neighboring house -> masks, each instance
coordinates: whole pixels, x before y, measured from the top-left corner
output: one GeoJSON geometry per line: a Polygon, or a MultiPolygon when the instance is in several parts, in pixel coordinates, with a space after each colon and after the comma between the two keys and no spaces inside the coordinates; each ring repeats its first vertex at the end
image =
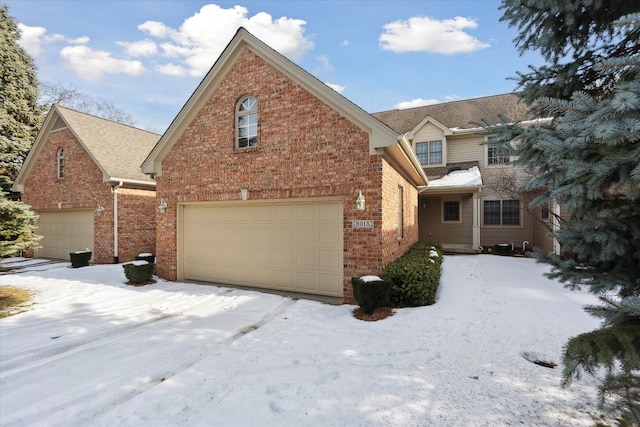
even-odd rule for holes
{"type": "Polygon", "coordinates": [[[133,260],[139,252],[155,252],[155,227],[156,205],[154,180],[139,171],[140,165],[161,136],[155,134],[55,105],[51,108],[12,188],[22,193],[22,201],[28,204],[39,216],[37,233],[44,236],[40,243],[42,247],[36,251],[35,256],[52,258],[69,259],[70,252],[88,249],[93,252],[93,263],[109,263],[133,260]]]}
{"type": "Polygon", "coordinates": [[[405,252],[418,238],[418,189],[427,185],[427,178],[408,142],[391,129],[241,28],[234,37],[142,165],[142,171],[155,177],[159,212],[157,216],[157,271],[159,276],[172,280],[192,280],[240,285],[333,297],[346,302],[353,302],[350,278],[380,272],[385,265],[405,252]]]}
{"type": "Polygon", "coordinates": [[[499,113],[513,120],[526,120],[531,118],[526,107],[515,94],[501,95],[458,101],[402,110],[385,111],[372,115],[400,134],[404,134],[411,143],[430,181],[428,188],[419,194],[419,208],[420,240],[439,242],[449,251],[466,252],[493,251],[496,244],[512,244],[514,249],[535,248],[548,253],[556,250],[549,232],[553,226],[548,210],[533,209],[528,207],[533,195],[519,193],[516,187],[530,177],[524,169],[511,165],[514,159],[491,142],[491,138],[480,134],[483,129],[477,124],[481,119],[491,123],[500,123],[499,113]]]}

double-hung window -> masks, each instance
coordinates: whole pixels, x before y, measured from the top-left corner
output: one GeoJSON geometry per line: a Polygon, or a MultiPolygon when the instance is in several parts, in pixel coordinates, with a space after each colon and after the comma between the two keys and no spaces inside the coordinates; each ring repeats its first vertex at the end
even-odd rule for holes
{"type": "Polygon", "coordinates": [[[508,150],[501,146],[502,145],[495,142],[496,138],[492,137],[488,139],[487,150],[487,162],[489,166],[507,164],[511,162],[511,158],[508,150]]]}
{"type": "Polygon", "coordinates": [[[404,225],[404,202],[403,187],[399,185],[397,188],[398,215],[398,239],[402,239],[404,235],[403,231],[404,225]]]}
{"type": "Polygon", "coordinates": [[[244,148],[253,147],[258,144],[258,104],[256,98],[252,97],[245,97],[238,105],[236,114],[237,128],[237,148],[244,148]]]}
{"type": "Polygon", "coordinates": [[[56,161],[57,167],[57,178],[60,179],[64,178],[65,174],[65,157],[64,150],[63,148],[59,148],[57,152],[57,157],[56,161]]]}
{"type": "Polygon", "coordinates": [[[484,225],[520,225],[520,200],[484,200],[483,219],[484,225]]]}
{"type": "Polygon", "coordinates": [[[424,165],[439,164],[443,164],[443,147],[442,140],[433,140],[435,141],[421,142],[416,143],[416,153],[420,163],[424,165]]]}

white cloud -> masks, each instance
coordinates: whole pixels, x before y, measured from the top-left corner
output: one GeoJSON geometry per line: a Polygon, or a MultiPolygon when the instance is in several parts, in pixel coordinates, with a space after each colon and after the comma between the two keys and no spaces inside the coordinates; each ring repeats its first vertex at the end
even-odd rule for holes
{"type": "Polygon", "coordinates": [[[424,17],[413,17],[405,21],[400,20],[384,25],[384,32],[379,39],[380,46],[385,50],[389,50],[397,53],[423,51],[450,55],[462,53],[469,53],[489,47],[488,43],[483,43],[468,34],[463,30],[476,28],[477,24],[474,20],[461,17],[457,17],[440,21],[426,16],[424,17]]]}
{"type": "Polygon", "coordinates": [[[328,83],[330,82],[325,82],[325,84],[337,92],[341,94],[342,94],[346,87],[338,84],[328,83]]]}
{"type": "Polygon", "coordinates": [[[271,47],[295,61],[300,59],[313,47],[313,43],[304,33],[305,21],[283,17],[274,20],[269,14],[261,12],[249,18],[247,9],[241,6],[225,9],[213,3],[202,7],[199,12],[185,20],[178,29],[173,29],[160,22],[154,21],[148,21],[138,26],[140,30],[153,37],[168,40],[160,45],[164,56],[175,58],[182,58],[191,75],[201,76],[206,73],[226,46],[239,27],[244,27],[271,47]]]}
{"type": "Polygon", "coordinates": [[[177,76],[184,76],[188,73],[187,69],[181,66],[169,63],[171,64],[158,65],[156,68],[157,71],[164,75],[177,76]]]}
{"type": "Polygon", "coordinates": [[[171,35],[173,31],[162,23],[157,21],[147,21],[142,24],[140,24],[137,28],[142,31],[152,36],[160,38],[166,38],[171,35]]]}
{"type": "Polygon", "coordinates": [[[155,42],[148,40],[144,40],[130,43],[128,42],[116,42],[125,48],[125,52],[129,55],[135,57],[146,57],[156,55],[158,52],[158,48],[155,42]]]}
{"type": "Polygon", "coordinates": [[[63,35],[55,33],[53,34],[47,34],[46,28],[42,27],[33,27],[18,23],[18,27],[20,31],[21,36],[17,43],[32,57],[37,59],[42,53],[43,45],[65,40],[71,43],[85,43],[89,41],[88,37],[84,36],[74,40],[67,40],[63,35]]]}
{"type": "Polygon", "coordinates": [[[66,61],[70,68],[76,72],[80,78],[92,81],[100,80],[106,74],[125,74],[131,76],[138,76],[145,72],[145,68],[140,61],[126,60],[113,58],[109,52],[101,51],[95,51],[86,46],[68,46],[61,50],[61,55],[66,61]]]}
{"type": "Polygon", "coordinates": [[[349,45],[349,41],[347,40],[343,40],[343,43],[342,41],[341,46],[347,46],[349,45]]]}
{"type": "Polygon", "coordinates": [[[427,99],[417,98],[410,101],[406,101],[397,103],[394,108],[402,110],[402,109],[406,109],[424,106],[436,104],[440,103],[441,101],[434,99],[427,99]]]}
{"type": "MultiPolygon", "coordinates": [[[[75,39],[72,39],[68,40],[69,43],[74,44],[85,44],[89,42],[90,40],[91,39],[87,36],[82,36],[75,39]]],[[[63,40],[65,38],[61,36],[63,40]]]]}
{"type": "Polygon", "coordinates": [[[334,71],[334,66],[330,63],[329,58],[327,55],[320,55],[315,57],[315,59],[321,64],[316,68],[315,72],[318,74],[324,72],[334,71]]]}

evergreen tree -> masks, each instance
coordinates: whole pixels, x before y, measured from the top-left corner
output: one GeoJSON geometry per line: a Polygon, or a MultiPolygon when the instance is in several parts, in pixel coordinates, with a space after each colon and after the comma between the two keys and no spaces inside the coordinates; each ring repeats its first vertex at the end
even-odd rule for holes
{"type": "Polygon", "coordinates": [[[540,194],[532,203],[546,207],[552,198],[560,203],[568,219],[558,218],[562,227],[553,235],[562,246],[562,255],[538,254],[538,259],[551,265],[550,277],[559,279],[570,287],[585,287],[600,297],[601,305],[585,307],[589,313],[603,320],[601,328],[570,339],[564,350],[564,385],[585,373],[602,377],[600,391],[604,402],[621,411],[627,420],[640,426],[640,46],[640,13],[623,14],[640,11],[640,2],[596,0],[576,2],[557,0],[503,0],[504,18],[523,32],[516,41],[521,51],[538,48],[550,64],[520,77],[525,100],[541,115],[554,117],[551,122],[527,127],[512,123],[506,118],[501,126],[487,126],[487,131],[499,134],[502,141],[518,141],[513,149],[520,165],[536,172],[536,176],[523,186],[523,190],[536,191],[540,194]],[[565,56],[573,59],[560,64],[565,56]]]}
{"type": "MultiPolygon", "coordinates": [[[[38,91],[38,84],[35,66],[32,59],[18,43],[20,32],[14,19],[9,16],[7,5],[0,5],[0,189],[8,192],[15,179],[24,160],[36,136],[44,117],[41,110],[37,105],[38,91]]],[[[14,199],[16,195],[9,194],[14,199]]]]}
{"type": "Polygon", "coordinates": [[[0,257],[5,257],[14,255],[23,250],[36,249],[41,236],[35,234],[35,221],[37,217],[29,208],[29,206],[19,201],[11,200],[7,198],[5,193],[0,190],[0,257]]]}
{"type": "Polygon", "coordinates": [[[552,97],[567,100],[576,90],[584,91],[594,95],[610,89],[616,81],[616,74],[600,75],[597,71],[595,65],[608,58],[630,56],[640,51],[636,36],[622,31],[612,23],[623,16],[640,12],[640,2],[627,0],[503,0],[501,7],[504,13],[501,19],[519,30],[519,34],[514,41],[521,54],[529,50],[536,50],[547,63],[539,68],[531,67],[528,73],[518,72],[523,98],[530,104],[540,97],[552,97]]]}

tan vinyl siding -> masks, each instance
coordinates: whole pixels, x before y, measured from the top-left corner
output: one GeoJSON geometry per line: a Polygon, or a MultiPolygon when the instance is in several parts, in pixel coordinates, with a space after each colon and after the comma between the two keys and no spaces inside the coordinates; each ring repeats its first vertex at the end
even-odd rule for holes
{"type": "Polygon", "coordinates": [[[550,234],[552,230],[551,213],[549,219],[544,220],[540,219],[540,209],[538,209],[536,222],[534,220],[534,247],[538,250],[544,253],[550,253],[554,251],[553,243],[553,239],[550,234]]]}
{"type": "Polygon", "coordinates": [[[430,123],[428,123],[417,131],[414,135],[413,139],[414,147],[413,146],[415,152],[416,148],[415,143],[422,143],[431,141],[442,140],[442,159],[443,163],[434,164],[437,166],[440,166],[447,163],[449,161],[447,157],[447,140],[442,129],[430,123]]]}
{"type": "Polygon", "coordinates": [[[447,159],[448,163],[452,163],[476,161],[484,158],[484,150],[486,150],[486,146],[481,144],[484,140],[484,138],[480,136],[473,136],[470,138],[466,135],[463,139],[449,136],[447,140],[447,159]]]}
{"type": "Polygon", "coordinates": [[[420,227],[420,232],[419,241],[434,242],[443,244],[462,245],[472,246],[473,216],[472,194],[468,194],[451,197],[447,196],[441,197],[430,197],[420,198],[419,205],[419,223],[430,225],[427,227],[420,227]],[[442,222],[442,203],[446,200],[460,200],[461,222],[442,222]]]}

